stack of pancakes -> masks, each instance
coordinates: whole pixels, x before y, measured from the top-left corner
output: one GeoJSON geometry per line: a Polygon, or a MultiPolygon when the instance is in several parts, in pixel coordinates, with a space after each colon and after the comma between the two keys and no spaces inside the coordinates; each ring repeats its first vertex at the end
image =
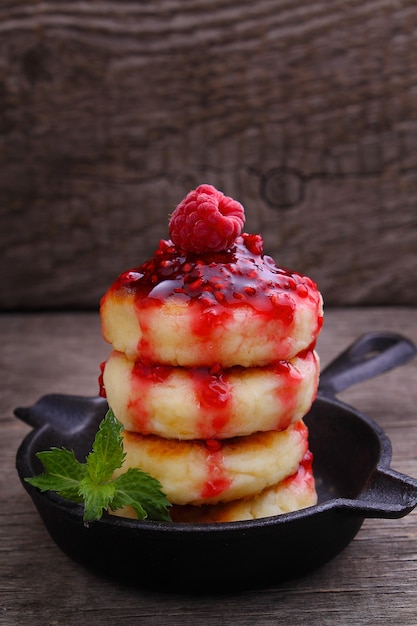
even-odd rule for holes
{"type": "MultiPolygon", "coordinates": [[[[124,273],[115,281],[101,301],[102,334],[114,349],[102,367],[101,390],[122,426],[126,459],[119,473],[131,467],[137,467],[157,478],[172,506],[172,519],[182,522],[217,522],[259,518],[297,510],[317,503],[310,453],[308,447],[308,430],[302,419],[311,406],[317,392],[319,365],[315,345],[322,322],[322,298],[314,282],[309,278],[276,266],[273,260],[264,254],[261,236],[243,234],[225,251],[202,254],[186,253],[168,240],[161,241],[152,258],[139,267],[124,273]]],[[[117,514],[134,517],[132,510],[124,509],[117,514]]]]}

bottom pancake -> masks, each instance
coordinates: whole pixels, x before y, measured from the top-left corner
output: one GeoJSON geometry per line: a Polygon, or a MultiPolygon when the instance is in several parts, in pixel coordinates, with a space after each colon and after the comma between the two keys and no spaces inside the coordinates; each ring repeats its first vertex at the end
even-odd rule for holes
{"type": "Polygon", "coordinates": [[[308,430],[303,421],[300,420],[283,431],[274,431],[257,433],[244,437],[222,440],[202,440],[185,441],[166,439],[152,435],[142,435],[127,431],[123,431],[123,446],[126,457],[122,469],[116,470],[115,477],[133,466],[150,474],[159,481],[166,496],[172,504],[210,504],[229,501],[253,495],[285,479],[296,471],[308,448],[308,430]]]}

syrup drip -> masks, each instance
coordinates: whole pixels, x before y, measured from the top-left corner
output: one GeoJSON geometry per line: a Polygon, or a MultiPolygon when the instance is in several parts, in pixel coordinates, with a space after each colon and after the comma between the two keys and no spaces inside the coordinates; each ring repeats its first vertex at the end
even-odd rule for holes
{"type": "Polygon", "coordinates": [[[207,479],[201,491],[200,496],[203,498],[211,498],[215,497],[230,487],[232,481],[228,476],[223,463],[224,458],[222,452],[222,444],[217,440],[207,440],[206,445],[208,452],[206,461],[207,479]]]}
{"type": "Polygon", "coordinates": [[[203,419],[199,425],[199,429],[201,438],[205,438],[213,432],[220,433],[231,418],[232,390],[232,386],[224,379],[223,372],[219,366],[210,369],[204,368],[192,368],[193,376],[192,378],[195,392],[200,406],[202,410],[203,419]]]}
{"type": "Polygon", "coordinates": [[[148,366],[137,360],[132,368],[131,377],[131,381],[134,391],[127,404],[127,409],[135,421],[137,430],[142,434],[149,434],[149,421],[151,416],[142,401],[142,397],[146,395],[147,391],[146,387],[148,388],[165,381],[168,377],[170,372],[170,368],[162,366],[148,366]]]}
{"type": "MultiPolygon", "coordinates": [[[[314,458],[312,452],[309,450],[307,450],[296,472],[292,475],[283,480],[283,484],[298,485],[303,485],[306,480],[313,480],[313,462],[314,458]]],[[[314,482],[311,487],[314,488],[314,482]]]]}
{"type": "Polygon", "coordinates": [[[102,362],[100,365],[100,373],[98,378],[99,392],[99,396],[105,398],[107,397],[103,379],[103,376],[106,362],[102,362]]]}
{"type": "Polygon", "coordinates": [[[275,364],[274,369],[277,374],[282,378],[286,378],[282,386],[277,392],[277,399],[282,403],[285,412],[284,415],[280,416],[279,425],[280,429],[286,428],[291,422],[296,408],[299,389],[299,385],[302,379],[302,377],[298,370],[291,365],[288,361],[280,361],[275,364]]]}

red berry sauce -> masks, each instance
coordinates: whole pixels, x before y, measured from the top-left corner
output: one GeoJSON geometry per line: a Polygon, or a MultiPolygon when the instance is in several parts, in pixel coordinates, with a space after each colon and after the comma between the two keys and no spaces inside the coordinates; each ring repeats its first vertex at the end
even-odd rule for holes
{"type": "Polygon", "coordinates": [[[103,378],[104,371],[106,362],[102,362],[100,365],[100,373],[98,377],[99,392],[99,396],[105,398],[106,398],[106,393],[103,378]]]}
{"type": "Polygon", "coordinates": [[[162,366],[149,366],[137,360],[132,369],[130,380],[134,391],[131,395],[127,404],[128,411],[135,421],[137,431],[144,435],[152,433],[149,427],[149,421],[151,416],[142,399],[147,396],[147,390],[151,387],[164,382],[168,377],[170,373],[170,368],[162,366]]]}
{"type": "Polygon", "coordinates": [[[232,482],[224,467],[224,459],[222,451],[222,443],[217,440],[208,440],[206,443],[206,447],[208,451],[206,462],[207,479],[200,493],[201,498],[214,498],[229,488],[232,482]]]}
{"type": "Polygon", "coordinates": [[[201,420],[198,427],[200,437],[206,439],[215,435],[220,435],[222,431],[227,424],[231,417],[232,393],[231,384],[225,379],[223,370],[219,367],[209,368],[192,368],[194,389],[201,409],[201,420]]]}
{"type": "Polygon", "coordinates": [[[298,470],[292,475],[283,480],[285,481],[281,484],[286,485],[303,487],[306,483],[309,484],[311,489],[315,488],[313,472],[313,459],[314,461],[313,453],[308,449],[300,463],[298,470]]]}
{"type": "MultiPolygon", "coordinates": [[[[226,251],[197,254],[185,252],[179,249],[169,240],[162,240],[154,255],[140,266],[121,275],[111,287],[110,291],[126,291],[135,293],[138,305],[138,315],[144,314],[140,325],[146,330],[146,309],[161,305],[173,298],[184,300],[197,309],[193,318],[193,332],[198,336],[206,336],[214,326],[223,324],[231,315],[231,309],[243,305],[252,307],[256,314],[264,318],[266,322],[271,319],[280,319],[283,324],[290,327],[293,322],[297,301],[310,298],[313,304],[318,302],[319,297],[316,285],[311,279],[300,274],[277,266],[271,257],[263,254],[263,241],[260,235],[243,234],[237,238],[234,244],[226,251]]],[[[142,346],[144,353],[147,346],[142,346]]]]}
{"type": "Polygon", "coordinates": [[[279,361],[274,364],[273,369],[276,374],[279,375],[283,382],[281,387],[277,391],[277,400],[281,403],[284,408],[284,415],[280,415],[278,426],[280,430],[287,428],[293,420],[294,413],[296,408],[299,391],[299,387],[302,381],[302,376],[300,372],[287,361],[279,361]]]}

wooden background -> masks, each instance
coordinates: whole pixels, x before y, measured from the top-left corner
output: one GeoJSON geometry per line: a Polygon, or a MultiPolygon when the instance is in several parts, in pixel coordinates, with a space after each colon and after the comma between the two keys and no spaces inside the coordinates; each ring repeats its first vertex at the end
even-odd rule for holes
{"type": "Polygon", "coordinates": [[[415,0],[205,0],[107,1],[81,2],[72,0],[16,1],[0,3],[0,309],[96,308],[103,292],[118,273],[143,261],[167,233],[167,216],[189,190],[202,182],[210,182],[246,205],[248,231],[263,232],[267,250],[278,263],[311,275],[319,284],[327,304],[417,304],[417,5],[415,0]]]}

